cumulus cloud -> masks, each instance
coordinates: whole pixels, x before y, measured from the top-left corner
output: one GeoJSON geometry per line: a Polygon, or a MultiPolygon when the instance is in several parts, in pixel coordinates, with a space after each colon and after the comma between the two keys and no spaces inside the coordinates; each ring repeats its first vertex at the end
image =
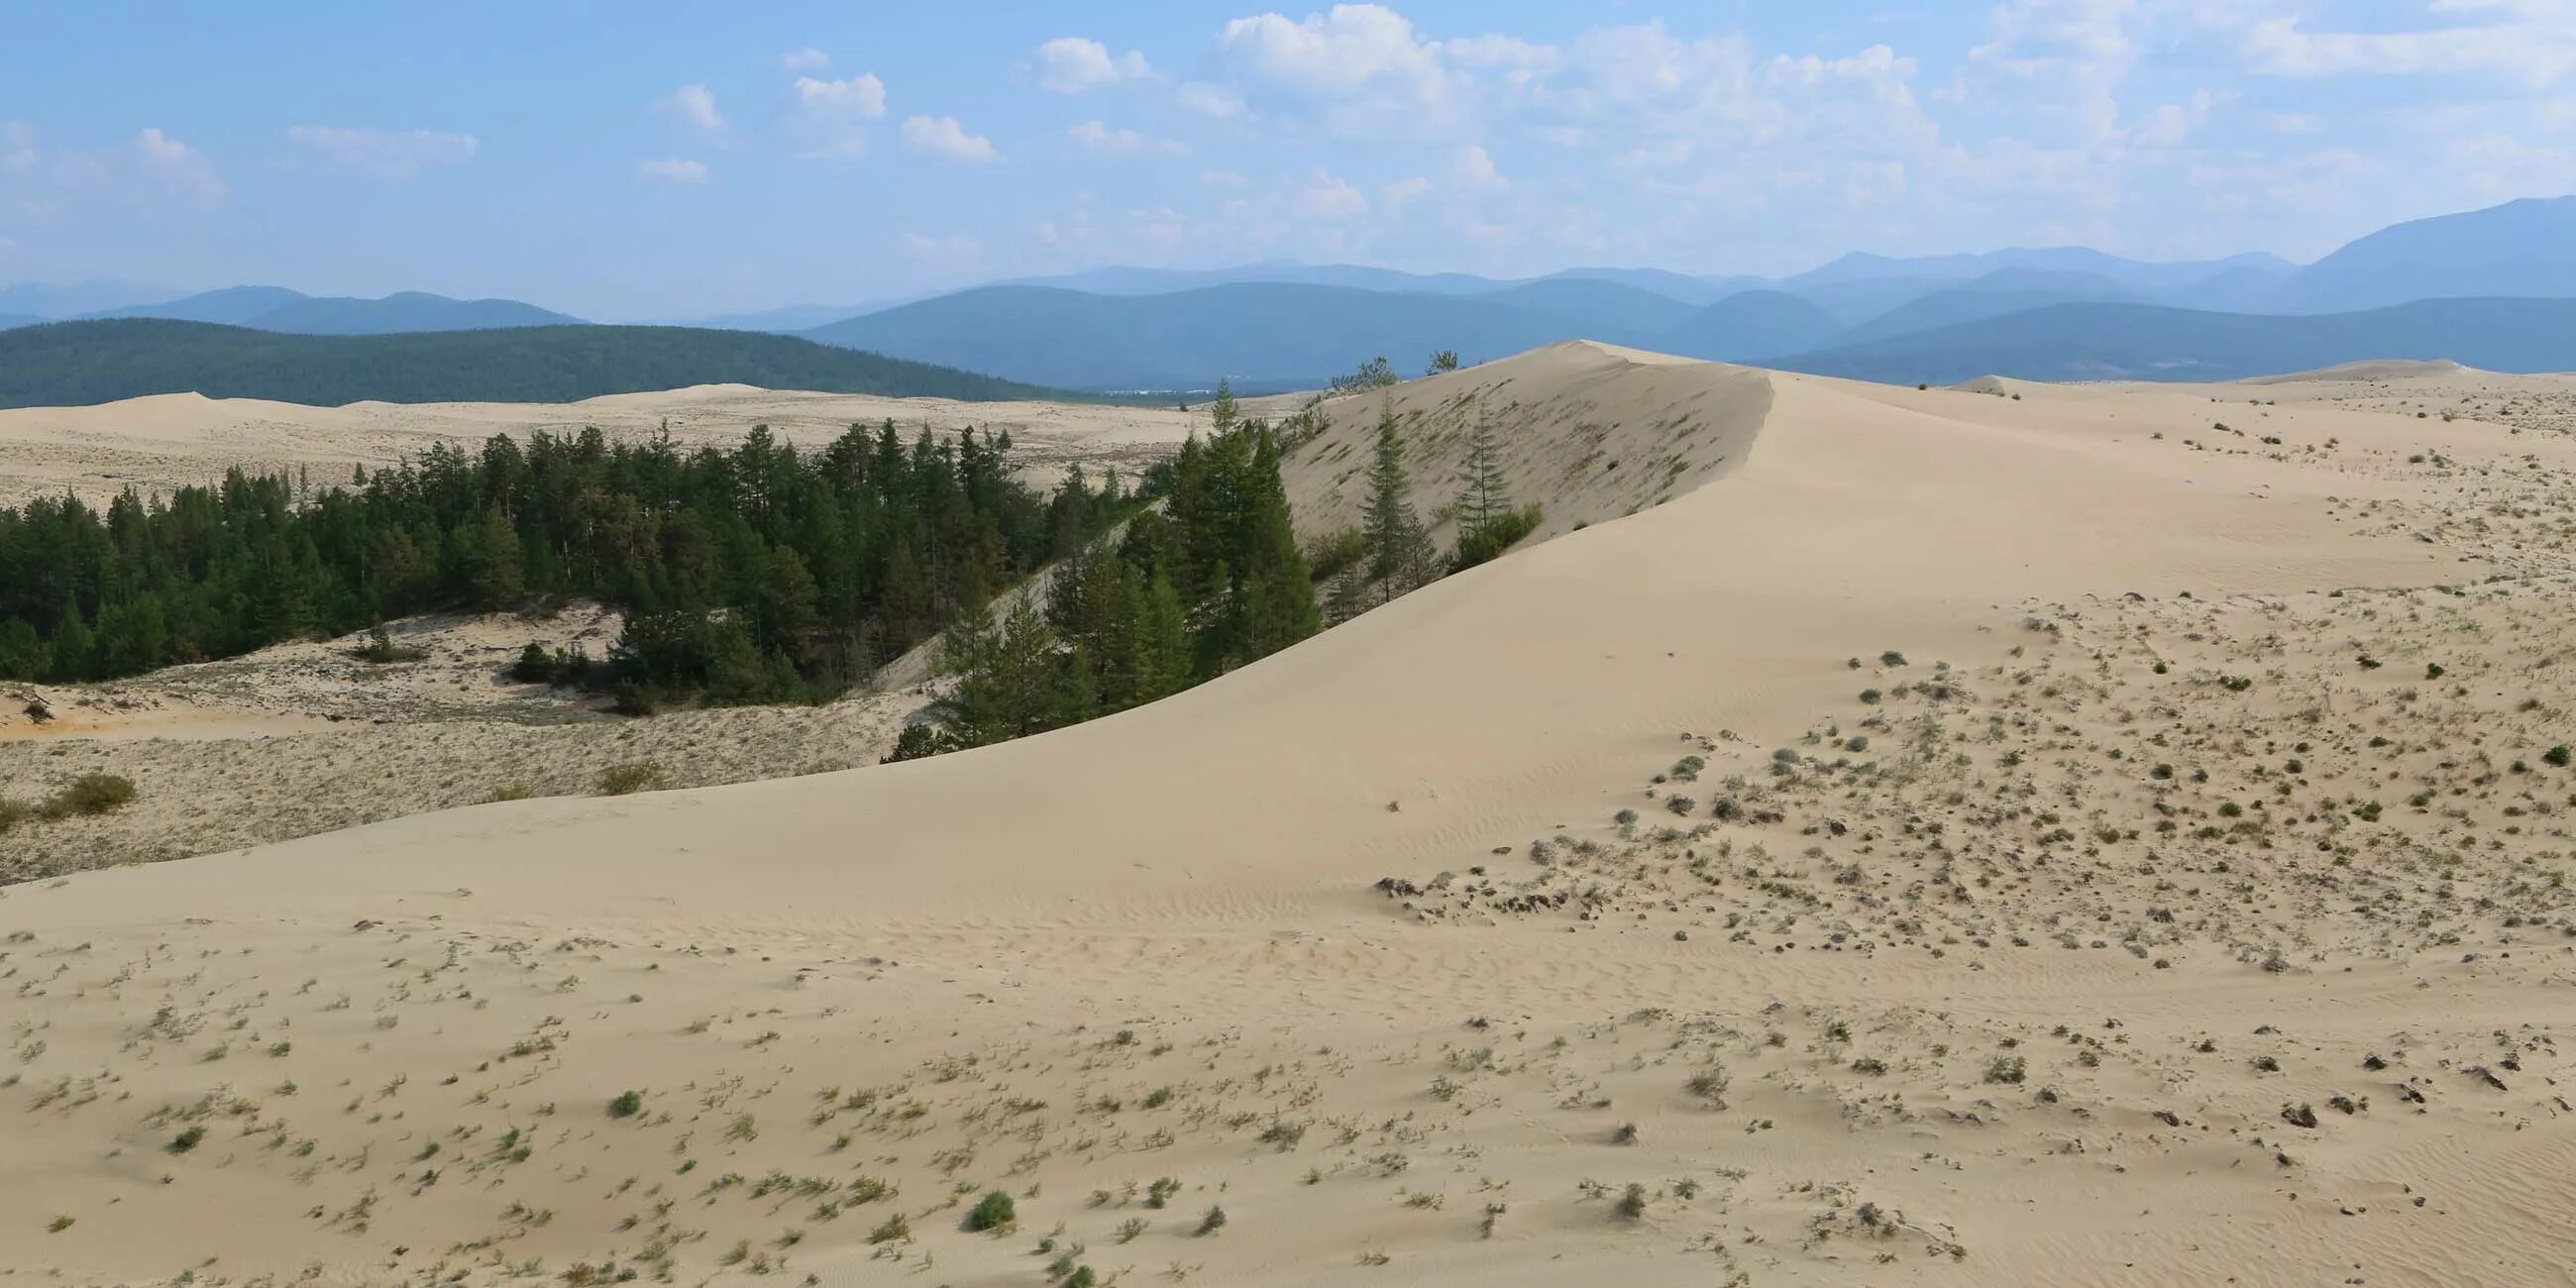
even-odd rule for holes
{"type": "Polygon", "coordinates": [[[210,204],[221,200],[225,194],[225,187],[211,165],[194,149],[156,127],[146,127],[136,134],[135,145],[147,172],[173,185],[198,201],[210,204]]]}
{"type": "Polygon", "coordinates": [[[1367,213],[1368,203],[1364,195],[1348,181],[1330,174],[1325,168],[1317,167],[1312,178],[1299,195],[1299,206],[1306,214],[1325,219],[1345,219],[1367,213]]]}
{"type": "Polygon", "coordinates": [[[1142,53],[1133,51],[1114,57],[1102,43],[1083,37],[1069,36],[1050,40],[1039,46],[1035,55],[1037,81],[1042,88],[1059,94],[1077,94],[1100,87],[1147,79],[1152,72],[1142,53]]]}
{"type": "Polygon", "coordinates": [[[378,177],[399,178],[411,176],[432,165],[457,164],[470,160],[479,149],[479,140],[474,135],[422,130],[397,131],[303,125],[289,128],[286,138],[337,166],[378,177]]]}
{"type": "Polygon", "coordinates": [[[650,181],[693,184],[704,182],[709,176],[709,168],[703,163],[692,159],[678,158],[648,160],[638,167],[638,178],[650,181]]]}
{"type": "Polygon", "coordinates": [[[1245,105],[1240,95],[1226,87],[1208,82],[1195,81],[1182,84],[1175,93],[1175,99],[1184,109],[1203,116],[1222,119],[1240,116],[1245,112],[1245,105]]]}
{"type": "Polygon", "coordinates": [[[2576,6],[2557,0],[2452,0],[2430,6],[2435,13],[2476,13],[2482,21],[2403,32],[2312,31],[2296,17],[2271,18],[2254,23],[2243,35],[2242,50],[2259,71],[2286,76],[2457,74],[2505,76],[2527,86],[2544,87],[2576,75],[2576,6]]]}
{"type": "Polygon", "coordinates": [[[710,133],[719,132],[725,127],[725,121],[718,109],[714,95],[704,84],[693,83],[680,86],[666,102],[666,106],[684,121],[697,129],[710,133]]]}
{"type": "Polygon", "coordinates": [[[871,72],[843,79],[797,78],[792,85],[800,110],[793,130],[807,140],[807,157],[847,157],[864,152],[867,140],[866,124],[885,116],[887,94],[883,82],[871,72]]]}
{"type": "Polygon", "coordinates": [[[865,119],[877,119],[885,114],[886,92],[883,82],[873,74],[862,75],[834,81],[801,76],[793,83],[799,102],[809,109],[865,119]]]}
{"type": "Polygon", "coordinates": [[[1487,150],[1481,145],[1470,144],[1459,149],[1453,157],[1450,169],[1455,183],[1462,188],[1472,190],[1496,190],[1510,187],[1510,182],[1499,171],[1487,150]]]}
{"type": "Polygon", "coordinates": [[[779,55],[779,65],[786,70],[810,70],[828,67],[831,62],[829,55],[818,49],[805,47],[779,55]]]}
{"type": "Polygon", "coordinates": [[[1428,101],[1441,97],[1449,80],[1436,48],[1420,40],[1411,21],[1379,4],[1337,4],[1330,11],[1295,21],[1275,12],[1232,20],[1222,31],[1221,47],[1253,77],[1316,95],[1347,94],[1369,86],[1391,87],[1403,96],[1428,101]]]}
{"type": "Polygon", "coordinates": [[[1085,151],[1111,155],[1127,155],[1148,154],[1175,156],[1186,151],[1181,145],[1168,140],[1158,139],[1128,128],[1110,127],[1100,120],[1089,120],[1070,127],[1066,132],[1069,140],[1085,151]]]}
{"type": "Polygon", "coordinates": [[[902,128],[904,142],[915,150],[968,162],[990,162],[998,159],[999,154],[989,138],[969,133],[956,118],[947,116],[936,117],[916,115],[906,119],[902,128]]]}

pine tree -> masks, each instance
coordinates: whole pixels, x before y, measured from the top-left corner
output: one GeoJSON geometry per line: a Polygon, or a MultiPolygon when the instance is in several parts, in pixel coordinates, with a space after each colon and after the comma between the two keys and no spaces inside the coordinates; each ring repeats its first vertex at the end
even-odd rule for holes
{"type": "Polygon", "coordinates": [[[1367,498],[1363,510],[1369,553],[1367,580],[1378,584],[1387,599],[1419,585],[1428,573],[1428,539],[1409,504],[1410,482],[1405,462],[1405,445],[1391,404],[1382,404],[1367,498]]]}
{"type": "Polygon", "coordinates": [[[1459,524],[1463,543],[1467,535],[1487,528],[1511,509],[1499,448],[1488,417],[1480,400],[1469,444],[1469,452],[1459,498],[1459,524]]]}

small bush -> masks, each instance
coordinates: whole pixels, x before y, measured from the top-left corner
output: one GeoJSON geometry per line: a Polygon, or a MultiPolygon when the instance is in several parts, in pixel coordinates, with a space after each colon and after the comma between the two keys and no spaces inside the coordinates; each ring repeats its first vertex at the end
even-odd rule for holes
{"type": "Polygon", "coordinates": [[[2571,748],[2566,745],[2559,745],[2551,748],[2543,754],[2542,758],[2545,763],[2554,767],[2568,767],[2571,761],[2571,748]]]}
{"type": "Polygon", "coordinates": [[[540,643],[532,640],[525,645],[520,656],[511,667],[509,673],[512,679],[522,683],[539,684],[552,683],[556,674],[555,660],[540,643]]]}
{"type": "Polygon", "coordinates": [[[185,1154],[196,1148],[207,1134],[203,1126],[192,1125],[177,1134],[167,1146],[167,1151],[174,1154],[185,1154]]]}
{"type": "Polygon", "coordinates": [[[417,661],[427,656],[425,650],[411,646],[398,646],[391,640],[386,625],[379,623],[368,630],[365,642],[350,651],[350,656],[356,660],[377,665],[417,661]]]}
{"type": "Polygon", "coordinates": [[[1539,527],[1543,518],[1540,506],[1533,505],[1506,512],[1477,528],[1460,533],[1451,571],[1461,571],[1496,558],[1539,527]]]}
{"type": "Polygon", "coordinates": [[[1984,1082],[1991,1084],[2019,1084],[2025,1081],[2026,1073],[2026,1059],[2020,1056],[1996,1056],[1989,1060],[1984,1073],[1984,1082]]]}
{"type": "Polygon", "coordinates": [[[131,780],[122,776],[102,773],[83,774],[45,803],[39,811],[44,817],[93,816],[107,813],[132,801],[138,792],[131,780]]]}
{"type": "Polygon", "coordinates": [[[1208,1236],[1223,1228],[1227,1223],[1228,1218],[1224,1209],[1218,1205],[1210,1205],[1195,1232],[1196,1236],[1208,1236]]]}
{"type": "Polygon", "coordinates": [[[971,1231],[980,1232],[1007,1230],[1016,1224],[1016,1211],[1014,1198],[1008,1192],[996,1189],[987,1193],[970,1212],[966,1221],[966,1228],[971,1231]]]}
{"type": "Polygon", "coordinates": [[[643,1100],[639,1091],[628,1090],[613,1098],[608,1107],[608,1115],[613,1119],[622,1119],[634,1116],[641,1111],[643,1100]]]}
{"type": "Polygon", "coordinates": [[[1647,1201],[1646,1191],[1642,1184],[1630,1183],[1613,1209],[1621,1219],[1633,1221],[1642,1219],[1646,1211],[1647,1201]]]}
{"type": "Polygon", "coordinates": [[[1319,534],[1308,542],[1305,552],[1311,580],[1319,586],[1340,573],[1357,565],[1367,554],[1368,539],[1365,531],[1355,526],[1319,534]]]}
{"type": "Polygon", "coordinates": [[[597,795],[617,796],[651,789],[661,784],[663,771],[653,762],[630,762],[607,767],[600,772],[597,781],[597,795]]]}

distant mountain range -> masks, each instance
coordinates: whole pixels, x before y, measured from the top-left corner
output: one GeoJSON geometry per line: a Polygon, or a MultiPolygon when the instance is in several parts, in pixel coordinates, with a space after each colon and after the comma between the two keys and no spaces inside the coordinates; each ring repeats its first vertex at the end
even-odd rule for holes
{"type": "Polygon", "coordinates": [[[2523,372],[2576,370],[2576,299],[2454,298],[2413,301],[2378,309],[2333,314],[2253,315],[2123,303],[2061,303],[1858,344],[1771,359],[1765,363],[1783,369],[1891,383],[1954,383],[1990,373],[2044,381],[2120,380],[2215,381],[2315,369],[2369,358],[2451,360],[2492,371],[2523,372]]]}
{"type": "MultiPolygon", "coordinates": [[[[861,309],[806,305],[693,320],[699,330],[777,334],[1035,385],[1094,391],[1191,391],[1230,377],[1242,388],[1310,387],[1377,355],[1413,370],[1439,349],[1479,362],[1566,338],[1589,338],[1692,356],[1914,382],[1988,373],[2033,377],[2213,378],[2376,357],[2444,357],[2504,369],[2576,369],[2576,335],[2535,301],[2576,299],[2576,196],[2526,200],[2392,226],[2303,267],[2264,253],[2160,264],[2073,246],[1906,258],[1854,253],[1790,278],[1697,277],[1654,269],[1579,268],[1528,280],[1413,273],[1364,266],[1267,263],[1207,271],[1111,266],[861,309]]],[[[242,286],[154,303],[131,302],[132,283],[0,287],[0,328],[63,316],[171,318],[309,335],[352,335],[567,326],[579,320],[520,302],[402,293],[377,300],[311,297],[279,287],[242,286]]]]}
{"type": "Polygon", "coordinates": [[[289,334],[350,335],[472,330],[578,324],[580,319],[509,299],[463,300],[421,292],[403,292],[376,299],[310,296],[283,287],[237,286],[188,296],[157,304],[132,306],[84,315],[86,319],[155,318],[242,326],[289,334]]]}

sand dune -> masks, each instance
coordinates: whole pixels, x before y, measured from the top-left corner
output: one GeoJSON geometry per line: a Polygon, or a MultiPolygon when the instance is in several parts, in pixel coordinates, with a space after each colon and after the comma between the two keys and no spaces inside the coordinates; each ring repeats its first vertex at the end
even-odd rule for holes
{"type": "Polygon", "coordinates": [[[259,471],[313,470],[318,481],[343,481],[352,465],[384,467],[441,442],[476,444],[496,433],[575,432],[589,426],[620,437],[653,434],[665,426],[682,442],[734,445],[753,424],[769,424],[783,441],[809,445],[827,442],[851,426],[894,418],[908,435],[926,424],[943,435],[968,426],[1012,433],[1022,465],[1052,476],[1073,459],[1140,465],[1177,443],[1198,420],[1174,408],[1136,408],[1054,403],[986,403],[769,390],[737,385],[709,385],[655,393],[609,395],[568,404],[362,402],[326,408],[248,399],[210,399],[193,393],[156,395],[85,407],[0,409],[0,505],[69,489],[100,503],[128,485],[148,493],[216,480],[233,466],[259,471]]]}
{"type": "MultiPolygon", "coordinates": [[[[1548,504],[1549,537],[1167,702],[1033,739],[926,761],[725,788],[453,809],[241,852],[7,888],[0,903],[16,1080],[0,1177],[0,1262],[74,1281],[475,1282],[793,1276],[815,1283],[1148,1283],[2563,1283],[2576,1114],[2562,1098],[2570,974],[2565,697],[2573,444],[2539,422],[2429,421],[2284,387],[1899,390],[1573,346],[1402,386],[1389,397],[1437,469],[1479,393],[1509,439],[1514,485],[1548,504]],[[1012,1232],[958,1228],[992,1189],[1017,1196],[1012,1232]]],[[[1349,513],[1365,397],[1295,459],[1300,526],[1349,513]]]]}

